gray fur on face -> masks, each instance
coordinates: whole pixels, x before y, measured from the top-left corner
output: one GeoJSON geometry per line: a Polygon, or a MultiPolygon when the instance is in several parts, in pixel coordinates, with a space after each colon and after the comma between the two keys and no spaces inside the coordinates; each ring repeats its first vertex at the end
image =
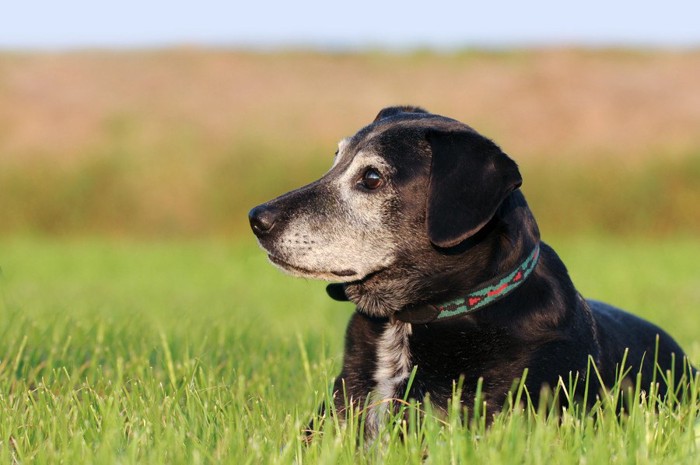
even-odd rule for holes
{"type": "Polygon", "coordinates": [[[331,170],[318,181],[277,199],[272,203],[285,204],[284,222],[276,226],[277,230],[272,239],[260,239],[261,246],[267,250],[271,261],[281,269],[297,276],[343,282],[357,281],[393,265],[396,258],[396,229],[392,227],[397,193],[391,181],[395,168],[371,146],[371,140],[352,143],[345,140],[339,144],[339,150],[331,170]],[[362,177],[369,168],[376,171],[383,177],[383,184],[380,189],[370,190],[362,187],[362,177]]]}

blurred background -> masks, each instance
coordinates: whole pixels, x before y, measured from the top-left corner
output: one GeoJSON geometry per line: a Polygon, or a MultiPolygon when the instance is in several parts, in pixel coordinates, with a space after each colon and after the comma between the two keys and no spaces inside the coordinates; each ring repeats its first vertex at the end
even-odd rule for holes
{"type": "MultiPolygon", "coordinates": [[[[521,167],[524,191],[546,241],[557,249],[582,294],[616,304],[662,326],[685,348],[697,367],[700,355],[700,1],[649,2],[639,0],[431,2],[356,0],[344,3],[316,0],[278,1],[24,0],[4,3],[0,10],[0,446],[1,463],[226,463],[283,461],[295,452],[303,460],[356,457],[352,436],[348,454],[334,446],[301,451],[297,436],[342,365],[343,330],[354,308],[328,299],[323,283],[290,278],[269,265],[248,227],[249,208],[317,178],[330,168],[337,141],[371,122],[381,107],[408,103],[461,120],[497,142],[521,167]]],[[[668,461],[668,441],[618,452],[603,429],[602,443],[585,439],[592,457],[655,457],[668,461]]],[[[685,439],[659,422],[668,437],[685,439]]]]}
{"type": "Polygon", "coordinates": [[[318,177],[330,166],[337,141],[369,123],[382,106],[412,103],[466,122],[501,145],[522,167],[526,194],[546,235],[603,234],[646,236],[695,235],[700,232],[700,66],[700,3],[674,1],[651,5],[595,0],[577,6],[554,2],[444,2],[419,3],[358,1],[340,5],[314,0],[288,3],[202,1],[198,2],[77,2],[15,2],[4,6],[0,26],[0,235],[101,236],[145,238],[220,237],[251,240],[245,215],[252,206],[318,177]]]}

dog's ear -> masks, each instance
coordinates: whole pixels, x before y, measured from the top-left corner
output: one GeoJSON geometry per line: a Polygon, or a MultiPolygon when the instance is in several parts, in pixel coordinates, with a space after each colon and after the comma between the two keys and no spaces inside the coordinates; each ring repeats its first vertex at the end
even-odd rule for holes
{"type": "Polygon", "coordinates": [[[391,106],[383,109],[378,113],[373,122],[374,123],[386,118],[397,115],[401,113],[421,113],[425,114],[429,113],[424,109],[416,106],[391,106]]]}
{"type": "Polygon", "coordinates": [[[500,150],[498,146],[490,140],[468,129],[450,130],[430,130],[426,135],[432,151],[432,161],[427,204],[427,221],[428,237],[434,245],[444,248],[453,247],[479,231],[493,216],[500,205],[507,196],[521,185],[522,179],[516,163],[500,150]]]}

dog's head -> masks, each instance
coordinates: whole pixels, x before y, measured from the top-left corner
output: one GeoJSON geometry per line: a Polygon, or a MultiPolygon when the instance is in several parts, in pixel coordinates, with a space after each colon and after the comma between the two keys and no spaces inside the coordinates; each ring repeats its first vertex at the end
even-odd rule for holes
{"type": "Polygon", "coordinates": [[[382,295],[364,295],[382,293],[396,294],[399,286],[420,287],[415,278],[441,272],[433,269],[436,256],[450,256],[449,250],[458,246],[477,233],[491,220],[506,197],[521,185],[521,177],[516,164],[493,143],[463,123],[413,107],[391,107],[382,110],[372,123],[353,136],[340,141],[332,168],[319,180],[252,209],[249,216],[252,229],[273,263],[286,271],[299,276],[344,282],[347,295],[361,306],[377,308],[368,313],[379,314],[391,313],[378,307],[396,307],[395,302],[387,303],[382,295]]]}

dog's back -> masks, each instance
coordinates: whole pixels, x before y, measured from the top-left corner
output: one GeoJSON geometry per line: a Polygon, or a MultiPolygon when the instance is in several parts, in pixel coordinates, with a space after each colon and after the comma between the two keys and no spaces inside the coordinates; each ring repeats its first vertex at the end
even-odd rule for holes
{"type": "Polygon", "coordinates": [[[621,379],[620,370],[624,370],[626,377],[634,379],[638,372],[641,376],[641,389],[648,389],[652,383],[658,385],[658,392],[662,397],[666,395],[668,386],[679,387],[695,375],[696,370],[689,363],[684,352],[674,339],[659,327],[643,319],[603,302],[589,299],[587,302],[595,319],[596,329],[600,343],[600,369],[604,371],[601,375],[610,385],[612,380],[621,379]]]}

